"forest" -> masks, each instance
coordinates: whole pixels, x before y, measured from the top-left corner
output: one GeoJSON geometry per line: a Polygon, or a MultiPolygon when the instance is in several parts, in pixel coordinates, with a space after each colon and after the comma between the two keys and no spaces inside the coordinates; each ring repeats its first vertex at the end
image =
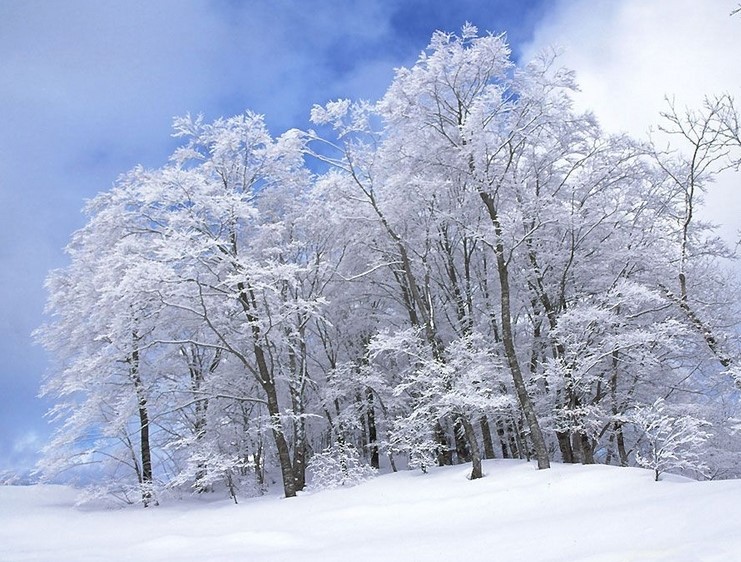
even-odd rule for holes
{"type": "Polygon", "coordinates": [[[646,140],[604,133],[593,115],[574,109],[575,79],[551,51],[525,64],[515,63],[504,36],[482,34],[468,24],[457,34],[436,32],[414,66],[398,69],[384,96],[376,101],[339,99],[311,108],[312,128],[271,136],[263,116],[250,112],[209,122],[186,114],[173,122],[180,145],[160,169],[133,168],[86,205],[87,222],[68,245],[69,264],[48,276],[48,321],[35,335],[55,359],[41,392],[56,403],[49,414],[57,428],[39,468],[48,479],[78,479],[94,498],[102,495],[148,506],[167,493],[220,493],[237,500],[278,488],[289,498],[305,488],[350,485],[377,472],[469,463],[471,480],[482,477],[482,459],[526,459],[542,470],[554,462],[646,467],[659,479],[665,471],[706,479],[741,478],[741,331],[738,269],[733,268],[735,253],[700,216],[704,195],[718,175],[741,167],[739,114],[730,95],[709,96],[699,108],[684,108],[669,98],[658,129],[646,140]]]}

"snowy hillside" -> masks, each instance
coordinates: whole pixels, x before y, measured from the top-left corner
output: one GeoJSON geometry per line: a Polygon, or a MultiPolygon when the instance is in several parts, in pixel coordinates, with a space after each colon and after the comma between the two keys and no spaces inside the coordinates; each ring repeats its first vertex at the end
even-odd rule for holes
{"type": "Polygon", "coordinates": [[[468,465],[435,469],[428,474],[412,471],[382,476],[354,488],[325,491],[289,499],[270,497],[248,500],[236,505],[227,500],[173,502],[151,509],[133,508],[106,510],[74,507],[75,491],[60,486],[0,487],[0,560],[138,560],[313,560],[332,561],[394,560],[601,561],[661,561],[672,562],[741,560],[741,481],[696,482],[669,475],[654,483],[651,471],[600,466],[556,465],[549,471],[540,471],[522,461],[486,461],[484,479],[467,481],[468,465]]]}

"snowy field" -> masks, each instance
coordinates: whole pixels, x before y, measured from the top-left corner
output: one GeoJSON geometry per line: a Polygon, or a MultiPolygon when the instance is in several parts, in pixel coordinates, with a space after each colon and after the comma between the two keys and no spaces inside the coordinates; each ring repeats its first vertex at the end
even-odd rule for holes
{"type": "Polygon", "coordinates": [[[554,465],[550,471],[540,471],[522,461],[486,461],[484,480],[467,481],[467,466],[434,469],[426,475],[416,471],[381,476],[355,488],[309,493],[287,500],[274,496],[242,501],[239,505],[223,500],[173,502],[151,509],[132,507],[109,510],[74,507],[75,491],[61,486],[0,487],[0,561],[175,560],[223,561],[302,560],[357,562],[369,560],[414,562],[419,560],[518,561],[605,561],[726,562],[741,561],[741,481],[695,482],[668,475],[657,484],[649,471],[601,466],[554,465]]]}

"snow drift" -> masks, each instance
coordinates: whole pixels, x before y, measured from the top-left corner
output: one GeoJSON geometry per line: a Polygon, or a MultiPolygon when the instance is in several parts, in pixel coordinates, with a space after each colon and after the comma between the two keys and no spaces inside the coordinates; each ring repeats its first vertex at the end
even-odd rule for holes
{"type": "Polygon", "coordinates": [[[414,470],[381,476],[353,488],[324,491],[288,499],[273,496],[244,501],[238,505],[212,496],[192,500],[167,502],[156,508],[95,509],[75,507],[76,490],[60,486],[0,487],[0,559],[12,561],[29,560],[200,560],[301,561],[423,560],[636,561],[741,561],[741,481],[697,482],[669,475],[655,483],[649,470],[603,466],[555,465],[551,470],[539,471],[525,461],[485,461],[485,479],[468,481],[469,466],[435,468],[428,475],[414,470]]]}

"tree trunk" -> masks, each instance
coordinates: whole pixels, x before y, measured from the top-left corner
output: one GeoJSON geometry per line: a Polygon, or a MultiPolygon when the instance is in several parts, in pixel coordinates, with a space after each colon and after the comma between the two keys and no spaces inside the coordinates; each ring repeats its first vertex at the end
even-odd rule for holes
{"type": "Polygon", "coordinates": [[[558,443],[562,458],[562,462],[570,464],[575,462],[573,450],[570,437],[570,432],[566,431],[555,431],[558,443]]]}
{"type": "MultiPolygon", "coordinates": [[[[296,491],[303,490],[305,486],[306,474],[306,438],[305,419],[302,417],[293,420],[293,442],[294,446],[293,463],[294,487],[296,491]]],[[[295,396],[292,389],[293,407],[294,414],[303,414],[304,410],[304,406],[300,395],[295,396]]]]}
{"type": "Polygon", "coordinates": [[[141,395],[138,400],[138,407],[140,422],[140,434],[142,467],[142,500],[144,507],[147,507],[152,500],[153,496],[153,474],[149,433],[149,423],[146,398],[141,395]]]}
{"type": "MultiPolygon", "coordinates": [[[[145,389],[139,371],[139,351],[136,345],[129,359],[129,369],[130,377],[133,383],[137,399],[138,411],[140,426],[140,443],[141,465],[140,483],[143,507],[148,507],[153,499],[153,475],[149,429],[150,427],[145,389]]],[[[134,342],[139,338],[134,333],[134,342]]]]}
{"type": "MultiPolygon", "coordinates": [[[[206,374],[202,360],[195,345],[187,349],[182,347],[181,351],[188,357],[191,380],[191,388],[196,398],[193,427],[196,443],[200,444],[206,435],[207,416],[209,403],[208,398],[203,397],[200,393],[206,379],[206,374]]],[[[205,482],[207,475],[206,461],[200,460],[195,475],[194,488],[199,493],[209,492],[209,486],[205,482]]],[[[213,374],[221,361],[222,351],[217,349],[208,367],[208,373],[213,374]]]]}
{"type": "Polygon", "coordinates": [[[366,389],[367,417],[368,431],[370,454],[370,466],[377,469],[380,467],[379,450],[377,436],[377,431],[375,417],[373,391],[369,388],[366,389]]]}
{"type": "Polygon", "coordinates": [[[471,453],[464,426],[463,428],[462,420],[463,416],[459,416],[454,421],[453,431],[455,443],[457,462],[459,464],[463,464],[471,461],[471,453]]]}
{"type": "Polygon", "coordinates": [[[581,452],[581,460],[582,464],[595,464],[594,453],[592,441],[587,434],[581,432],[577,434],[581,452]]]}
{"type": "Polygon", "coordinates": [[[501,296],[501,313],[502,341],[506,357],[521,408],[527,422],[539,469],[545,469],[550,468],[549,457],[545,441],[537,417],[534,406],[527,391],[517,355],[511,321],[511,296],[508,265],[504,253],[501,228],[493,198],[487,192],[482,191],[478,192],[488,211],[497,239],[495,249],[501,296]]]}
{"type": "Polygon", "coordinates": [[[517,420],[513,419],[510,426],[511,434],[510,445],[513,450],[517,451],[517,457],[521,459],[525,459],[530,463],[531,455],[527,440],[527,436],[522,427],[521,419],[517,420]]]}
{"type": "Polygon", "coordinates": [[[622,424],[615,423],[615,429],[616,437],[618,453],[620,461],[620,465],[625,467],[628,466],[628,454],[626,449],[625,444],[624,436],[622,430],[622,424]]]}
{"type": "Polygon", "coordinates": [[[453,464],[453,459],[446,433],[440,422],[438,421],[435,427],[435,437],[438,445],[437,454],[437,458],[438,466],[448,466],[453,464]]]}
{"type": "MultiPolygon", "coordinates": [[[[609,383],[610,392],[612,405],[611,406],[613,417],[617,418],[619,410],[617,397],[619,366],[619,355],[617,350],[612,352],[612,363],[613,371],[609,383]]],[[[622,429],[622,422],[615,421],[613,427],[613,435],[615,436],[620,466],[628,466],[628,455],[626,451],[624,437],[622,429]]]]}
{"type": "MultiPolygon", "coordinates": [[[[305,318],[300,314],[297,319],[298,331],[298,339],[289,349],[289,362],[291,370],[291,380],[289,384],[289,389],[293,414],[293,443],[294,447],[293,458],[294,487],[296,491],[304,490],[306,479],[306,453],[307,449],[306,438],[306,423],[303,414],[305,413],[304,396],[305,383],[308,377],[306,358],[305,318]]],[[[288,337],[293,337],[289,332],[288,337]]]]}
{"type": "Polygon", "coordinates": [[[505,431],[503,422],[499,419],[495,423],[498,437],[500,442],[502,453],[502,457],[505,459],[511,458],[511,454],[508,445],[508,439],[505,431]]]}
{"type": "Polygon", "coordinates": [[[294,477],[294,486],[296,491],[300,491],[304,489],[306,482],[306,444],[303,436],[296,439],[294,446],[293,471],[294,477]]]}
{"type": "Polygon", "coordinates": [[[464,430],[470,453],[470,459],[472,463],[472,471],[470,477],[471,480],[482,478],[483,476],[481,461],[481,456],[475,432],[473,427],[469,420],[464,416],[459,416],[458,420],[464,430]]]}
{"type": "Polygon", "coordinates": [[[482,432],[484,448],[484,457],[487,459],[494,459],[495,457],[494,448],[492,439],[490,426],[486,415],[482,415],[480,419],[480,427],[482,432]]]}
{"type": "Polygon", "coordinates": [[[295,477],[291,460],[289,447],[284,434],[275,384],[270,374],[263,349],[255,343],[254,350],[260,376],[260,382],[266,394],[268,411],[271,421],[271,430],[278,454],[282,477],[285,497],[296,497],[295,477]]]}
{"type": "Polygon", "coordinates": [[[256,479],[261,489],[262,494],[262,488],[265,483],[265,478],[263,460],[263,451],[262,440],[258,441],[253,457],[254,459],[254,470],[256,479]]]}
{"type": "MultiPolygon", "coordinates": [[[[253,350],[257,367],[256,377],[266,394],[267,407],[271,422],[271,430],[278,454],[282,477],[285,497],[296,497],[296,487],[295,476],[290,456],[290,451],[282,425],[275,381],[266,359],[265,352],[260,344],[261,338],[260,328],[257,323],[257,317],[254,312],[257,308],[256,300],[253,291],[243,282],[239,282],[237,286],[239,293],[239,301],[247,319],[251,325],[253,344],[253,350]]],[[[236,255],[236,241],[234,246],[236,255]]]]}

